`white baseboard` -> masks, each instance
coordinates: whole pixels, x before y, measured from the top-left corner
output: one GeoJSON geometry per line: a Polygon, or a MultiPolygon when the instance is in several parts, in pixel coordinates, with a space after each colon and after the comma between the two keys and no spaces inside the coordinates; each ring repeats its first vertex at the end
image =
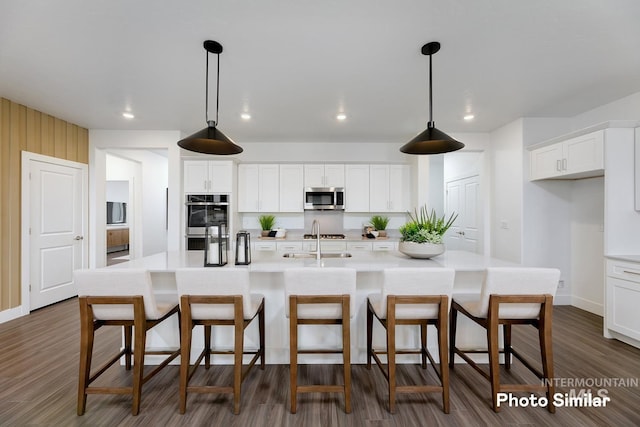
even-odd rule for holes
{"type": "Polygon", "coordinates": [[[597,303],[574,295],[571,298],[571,305],[581,309],[600,316],[604,316],[604,308],[602,303],[597,303]]]}
{"type": "Polygon", "coordinates": [[[554,297],[553,304],[556,305],[572,305],[572,299],[570,295],[557,295],[554,297]]]}
{"type": "Polygon", "coordinates": [[[23,308],[24,307],[21,306],[1,311],[0,312],[0,323],[4,323],[18,318],[28,314],[23,312],[23,308]]]}

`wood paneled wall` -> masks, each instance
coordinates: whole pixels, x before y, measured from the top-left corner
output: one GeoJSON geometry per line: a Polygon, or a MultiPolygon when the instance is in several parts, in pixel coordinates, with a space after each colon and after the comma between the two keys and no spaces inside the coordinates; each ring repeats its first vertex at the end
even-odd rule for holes
{"type": "Polygon", "coordinates": [[[88,130],[62,120],[34,110],[6,99],[0,97],[0,311],[16,307],[21,304],[20,258],[21,250],[21,151],[27,151],[82,163],[88,164],[88,130]]]}

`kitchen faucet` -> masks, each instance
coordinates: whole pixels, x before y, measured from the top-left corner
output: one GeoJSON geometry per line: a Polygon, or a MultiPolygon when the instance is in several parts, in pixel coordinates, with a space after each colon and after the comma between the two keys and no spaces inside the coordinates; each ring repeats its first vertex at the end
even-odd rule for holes
{"type": "Polygon", "coordinates": [[[316,259],[319,260],[321,259],[320,237],[320,227],[318,219],[314,219],[312,225],[311,234],[314,235],[315,230],[317,246],[316,249],[316,259]]]}

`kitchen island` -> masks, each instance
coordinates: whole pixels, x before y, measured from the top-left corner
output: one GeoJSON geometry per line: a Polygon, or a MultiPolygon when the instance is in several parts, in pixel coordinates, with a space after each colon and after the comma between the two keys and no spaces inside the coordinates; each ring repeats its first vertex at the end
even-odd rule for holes
{"type": "MultiPolygon", "coordinates": [[[[369,294],[379,292],[381,286],[382,272],[385,268],[446,267],[456,269],[454,292],[455,298],[473,298],[479,295],[484,270],[488,267],[511,266],[515,264],[464,251],[449,251],[431,259],[412,259],[396,251],[382,252],[355,251],[349,258],[325,258],[318,260],[311,258],[285,258],[280,252],[262,252],[254,254],[251,265],[235,266],[231,263],[226,266],[213,268],[246,268],[250,272],[252,292],[264,294],[265,298],[266,332],[266,362],[270,364],[287,364],[289,360],[288,320],[285,315],[283,271],[289,268],[302,267],[337,267],[352,268],[357,271],[356,298],[356,310],[351,322],[352,362],[357,363],[366,363],[366,299],[369,294]]],[[[196,268],[204,265],[203,251],[185,251],[161,253],[108,267],[113,269],[132,268],[143,268],[150,271],[154,287],[161,293],[176,293],[175,274],[176,268],[196,268]]],[[[340,329],[333,326],[305,326],[299,338],[300,347],[339,346],[341,342],[340,329]]],[[[152,330],[147,339],[148,347],[174,347],[179,345],[179,339],[177,319],[170,319],[152,330]]],[[[486,338],[481,329],[466,319],[459,319],[457,342],[462,343],[467,347],[486,347],[486,338]]],[[[418,346],[419,335],[417,327],[400,327],[397,331],[398,348],[418,346]]],[[[231,327],[216,327],[213,331],[212,345],[231,348],[233,342],[231,327]]],[[[320,355],[304,355],[300,357],[301,363],[341,363],[339,355],[324,354],[320,355]]],[[[251,324],[245,335],[245,347],[257,347],[257,325],[251,324]]],[[[374,347],[380,348],[386,344],[383,328],[377,325],[374,329],[374,347]]],[[[202,331],[194,331],[192,358],[201,351],[203,344],[202,331]]],[[[428,347],[436,357],[436,333],[429,326],[428,347]]],[[[418,356],[404,355],[398,359],[399,363],[416,361],[418,356]]],[[[213,363],[231,363],[231,358],[216,356],[213,363]]],[[[148,356],[147,363],[154,363],[153,358],[148,356]]]]}

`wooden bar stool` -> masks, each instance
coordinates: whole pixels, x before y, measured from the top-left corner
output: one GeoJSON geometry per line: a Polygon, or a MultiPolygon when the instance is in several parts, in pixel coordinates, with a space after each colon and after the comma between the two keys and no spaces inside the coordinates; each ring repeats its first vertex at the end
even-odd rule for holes
{"type": "Polygon", "coordinates": [[[345,413],[351,413],[351,372],[350,349],[350,320],[355,311],[356,269],[308,267],[288,269],[284,271],[285,292],[286,296],[285,303],[286,316],[290,318],[290,379],[291,413],[296,413],[297,393],[328,392],[336,392],[343,393],[345,397],[345,413]],[[344,384],[297,385],[298,354],[329,354],[332,353],[343,353],[344,384]],[[298,349],[298,329],[298,325],[342,325],[342,349],[298,349]]]}
{"type": "Polygon", "coordinates": [[[230,268],[192,268],[176,270],[176,279],[182,316],[181,333],[180,405],[180,413],[184,414],[186,410],[187,393],[233,393],[234,414],[240,414],[241,383],[259,358],[261,370],[265,368],[265,328],[264,295],[250,293],[249,270],[230,268]],[[190,379],[204,358],[205,369],[209,369],[211,354],[221,354],[234,355],[234,367],[233,382],[232,386],[189,385],[190,379]],[[211,349],[211,334],[213,325],[226,325],[234,327],[234,349],[230,351],[211,349]],[[190,360],[193,328],[197,325],[204,325],[204,348],[195,361],[193,369],[190,371],[190,360]],[[259,349],[254,351],[244,351],[244,331],[256,317],[258,318],[259,336],[259,349]],[[247,367],[243,372],[243,354],[254,354],[247,367]]]}
{"type": "Polygon", "coordinates": [[[488,268],[481,290],[479,301],[463,302],[454,299],[451,310],[450,347],[450,367],[454,368],[454,355],[458,355],[490,382],[492,395],[492,406],[495,413],[500,410],[497,401],[498,393],[507,392],[544,391],[548,400],[548,411],[554,413],[553,395],[555,390],[553,382],[552,325],[553,296],[556,291],[560,274],[560,270],[547,268],[488,268]],[[511,346],[511,325],[531,325],[538,329],[541,355],[542,372],[533,365],[511,346]],[[455,344],[457,315],[458,311],[486,329],[488,349],[471,351],[458,349],[455,344]],[[541,380],[542,384],[501,384],[499,373],[499,353],[504,353],[505,368],[510,370],[511,354],[518,359],[541,380]],[[483,370],[467,355],[469,353],[489,353],[489,373],[483,370]],[[499,325],[503,325],[503,350],[499,352],[499,325]]]}
{"type": "Polygon", "coordinates": [[[388,382],[389,396],[389,412],[395,413],[396,393],[441,392],[443,401],[443,411],[449,414],[449,389],[448,346],[447,347],[449,301],[453,290],[455,270],[447,268],[392,268],[384,270],[381,293],[369,295],[367,307],[367,369],[371,370],[371,359],[373,358],[388,382]],[[408,385],[400,386],[396,384],[396,354],[421,354],[421,368],[426,369],[426,358],[431,362],[440,380],[440,385],[408,385]],[[396,345],[396,325],[419,325],[421,341],[419,349],[409,349],[397,350],[396,345]],[[372,346],[373,326],[374,315],[386,330],[387,346],[386,351],[375,351],[372,346]],[[427,348],[427,328],[428,324],[435,325],[438,331],[439,363],[439,372],[435,367],[435,362],[427,348]],[[387,354],[387,369],[385,370],[379,354],[387,354]]]}
{"type": "Polygon", "coordinates": [[[97,270],[78,270],[74,272],[74,281],[78,288],[80,313],[81,336],[77,414],[81,416],[85,413],[87,394],[132,394],[132,414],[136,416],[139,412],[142,386],[151,378],[180,354],[180,350],[158,351],[146,351],[146,332],[153,327],[174,314],[179,314],[177,295],[156,295],[153,291],[150,275],[146,270],[134,269],[99,269],[97,270]],[[124,331],[124,348],[93,374],[91,374],[91,365],[95,331],[103,326],[122,326],[124,331]],[[133,382],[131,387],[91,387],[89,385],[124,355],[125,361],[125,369],[131,370],[131,354],[133,354],[133,382]],[[144,355],[167,355],[165,359],[144,377],[144,355]],[[135,333],[132,351],[132,329],[135,333]]]}

